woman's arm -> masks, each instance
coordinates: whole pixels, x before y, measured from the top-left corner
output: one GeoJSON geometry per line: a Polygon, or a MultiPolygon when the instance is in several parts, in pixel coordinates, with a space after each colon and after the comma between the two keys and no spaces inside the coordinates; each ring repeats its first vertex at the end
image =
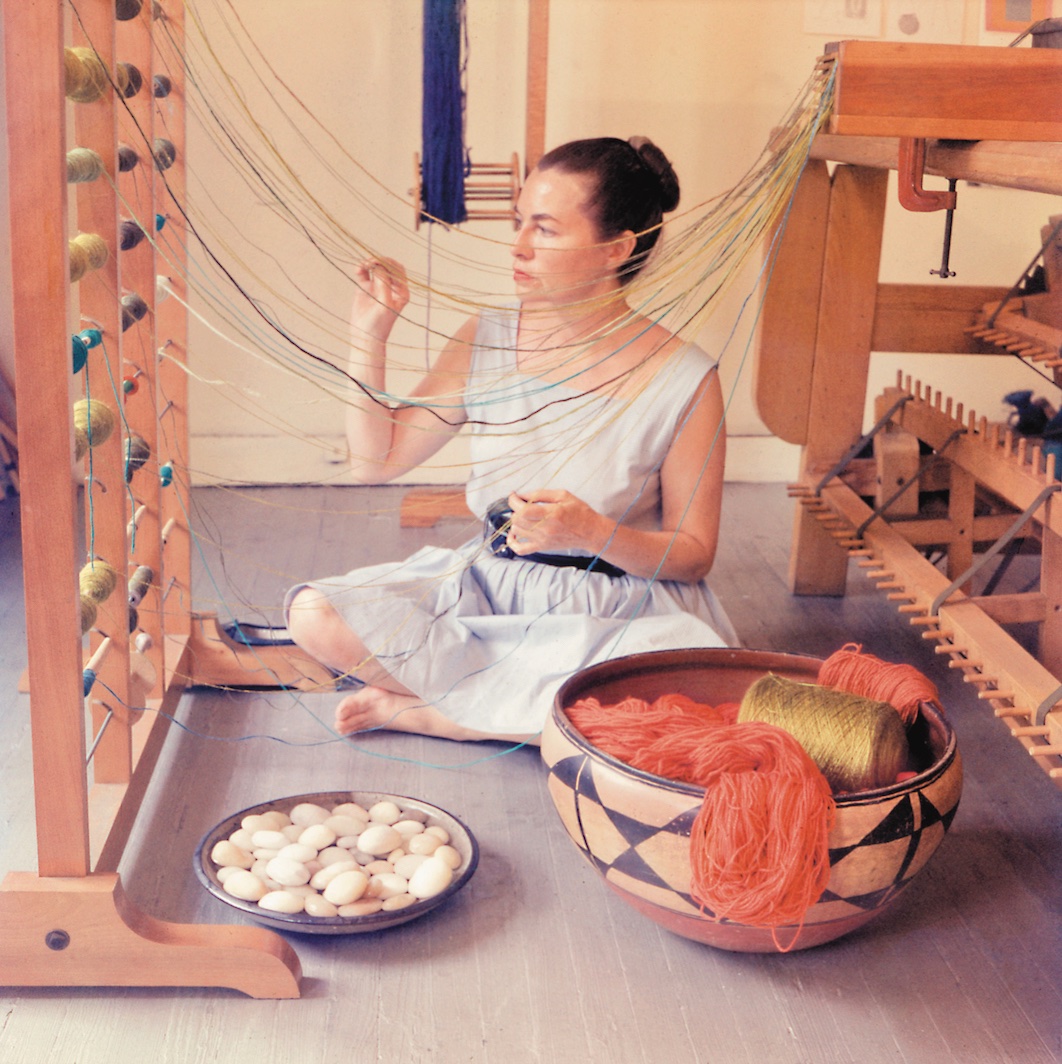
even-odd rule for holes
{"type": "Polygon", "coordinates": [[[567,491],[539,490],[509,497],[514,514],[508,541],[515,554],[576,550],[598,555],[634,576],[697,582],[710,571],[718,544],[725,452],[724,404],[717,372],[713,370],[705,377],[679,423],[680,427],[661,469],[662,531],[639,531],[618,525],[614,519],[599,513],[567,491]]]}
{"type": "Polygon", "coordinates": [[[444,348],[413,391],[410,403],[391,404],[384,400],[388,338],[409,297],[404,270],[394,260],[380,259],[361,264],[354,275],[357,286],[351,310],[348,373],[364,387],[352,382],[346,417],[349,466],[356,481],[366,484],[385,483],[419,465],[438,451],[466,420],[463,396],[477,324],[476,316],[468,319],[444,348]]]}

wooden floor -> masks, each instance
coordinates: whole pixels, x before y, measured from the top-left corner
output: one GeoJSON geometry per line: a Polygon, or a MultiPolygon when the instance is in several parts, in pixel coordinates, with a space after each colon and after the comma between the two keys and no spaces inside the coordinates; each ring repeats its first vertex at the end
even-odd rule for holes
{"type": "MultiPolygon", "coordinates": [[[[384,790],[426,798],[466,820],[483,847],[480,866],[465,892],[424,920],[372,935],[291,939],[306,972],[301,1001],[254,1001],[232,991],[0,989],[0,1059],[6,1064],[242,1064],[455,1062],[649,1064],[892,1064],[1031,1064],[1062,1060],[1062,796],[991,714],[855,570],[845,599],[791,598],[785,587],[791,508],[781,485],[727,485],[724,539],[712,580],[748,647],[825,655],[851,639],[886,659],[911,661],[939,683],[964,756],[967,785],[954,826],[928,868],[888,914],[845,940],[784,956],[725,953],[665,933],[611,896],[565,835],[550,803],[537,752],[379,734],[354,742],[335,742],[324,726],[339,695],[195,691],[184,696],[122,872],[127,891],[146,912],[175,921],[226,922],[230,911],[199,888],[190,864],[202,833],[229,813],[272,797],[328,789],[384,790]]],[[[407,553],[423,541],[465,537],[467,526],[451,518],[430,533],[397,529],[397,490],[304,488],[238,493],[206,488],[195,493],[196,525],[202,537],[196,604],[249,619],[274,619],[283,589],[293,581],[407,553]]],[[[0,871],[34,868],[27,699],[15,690],[25,660],[16,500],[0,503],[0,781],[0,871]]]]}

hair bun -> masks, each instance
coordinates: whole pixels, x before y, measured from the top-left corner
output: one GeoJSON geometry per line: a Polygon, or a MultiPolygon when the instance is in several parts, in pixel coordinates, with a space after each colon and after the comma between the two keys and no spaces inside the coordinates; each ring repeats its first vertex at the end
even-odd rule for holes
{"type": "Polygon", "coordinates": [[[661,208],[663,212],[673,211],[678,205],[680,197],[680,188],[677,175],[670,162],[664,154],[649,138],[642,136],[633,136],[628,139],[628,143],[637,154],[642,162],[659,180],[661,189],[661,208]]]}

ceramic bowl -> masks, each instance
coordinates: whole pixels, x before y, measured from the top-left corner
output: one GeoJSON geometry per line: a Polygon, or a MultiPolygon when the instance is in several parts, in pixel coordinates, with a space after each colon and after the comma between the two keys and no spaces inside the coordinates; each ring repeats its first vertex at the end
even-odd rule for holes
{"type": "Polygon", "coordinates": [[[917,775],[896,785],[838,796],[836,822],[829,836],[831,875],[823,895],[807,912],[802,927],[784,926],[773,931],[717,918],[701,909],[690,895],[689,835],[705,793],[705,789],[641,772],[595,748],[575,729],[564,710],[583,697],[595,697],[605,706],[633,696],[650,702],[667,693],[681,693],[708,705],[739,701],[752,682],[769,671],[802,682],[815,682],[821,661],[816,658],[741,649],[693,649],[636,654],[594,665],[572,676],[560,690],[542,735],[541,754],[549,769],[548,789],[565,830],[613,892],[638,911],[676,934],[728,950],[761,953],[812,947],[845,935],[887,911],[936,851],[955,814],[962,789],[962,767],[952,727],[938,710],[926,704],[908,733],[917,775]]]}
{"type": "Polygon", "coordinates": [[[478,864],[479,848],[475,837],[459,819],[438,807],[419,799],[385,793],[352,791],[328,791],[279,798],[249,807],[227,817],[206,833],[195,852],[193,867],[198,880],[214,897],[258,922],[279,931],[323,935],[352,934],[384,930],[424,916],[446,902],[467,884],[478,864]],[[357,917],[314,917],[304,913],[288,915],[264,910],[254,903],[237,898],[225,892],[217,877],[217,868],[209,857],[214,845],[237,830],[245,817],[274,810],[287,813],[298,804],[307,802],[329,807],[352,801],[367,807],[381,800],[391,800],[404,810],[416,810],[426,815],[428,825],[440,825],[450,834],[450,844],[461,854],[462,861],[449,886],[437,895],[393,912],[382,911],[357,917]]]}

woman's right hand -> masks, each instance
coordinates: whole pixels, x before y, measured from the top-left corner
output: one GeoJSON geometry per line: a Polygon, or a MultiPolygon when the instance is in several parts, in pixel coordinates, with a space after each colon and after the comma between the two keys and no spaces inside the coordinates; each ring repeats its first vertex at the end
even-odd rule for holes
{"type": "Polygon", "coordinates": [[[354,277],[356,286],[351,311],[350,323],[353,340],[385,342],[396,320],[409,301],[409,290],[405,271],[402,265],[394,260],[382,257],[365,260],[355,268],[354,277]]]}

